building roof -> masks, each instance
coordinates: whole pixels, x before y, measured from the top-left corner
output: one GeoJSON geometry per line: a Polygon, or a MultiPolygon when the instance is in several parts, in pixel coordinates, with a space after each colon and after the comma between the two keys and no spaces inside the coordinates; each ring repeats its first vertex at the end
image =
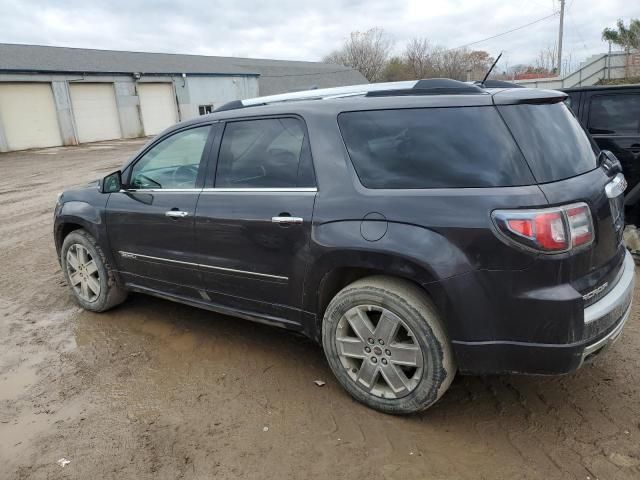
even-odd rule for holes
{"type": "Polygon", "coordinates": [[[236,75],[259,76],[260,90],[261,95],[318,87],[328,87],[364,83],[368,82],[358,71],[344,66],[318,62],[313,62],[176,54],[119,51],[0,43],[0,72],[31,72],[104,74],[108,73],[175,74],[222,75],[236,75]]]}

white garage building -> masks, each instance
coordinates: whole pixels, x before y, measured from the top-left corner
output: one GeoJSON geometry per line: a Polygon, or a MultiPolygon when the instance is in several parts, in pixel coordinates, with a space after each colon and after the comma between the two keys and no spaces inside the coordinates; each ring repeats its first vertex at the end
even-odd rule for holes
{"type": "Polygon", "coordinates": [[[338,65],[310,62],[115,51],[9,44],[0,44],[0,152],[107,140],[155,135],[174,123],[208,113],[228,101],[299,90],[365,83],[366,79],[357,71],[338,65]]]}

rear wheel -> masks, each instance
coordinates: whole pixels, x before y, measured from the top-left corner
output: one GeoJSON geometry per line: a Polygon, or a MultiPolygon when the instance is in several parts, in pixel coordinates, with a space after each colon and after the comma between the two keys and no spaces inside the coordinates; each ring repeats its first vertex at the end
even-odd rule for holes
{"type": "Polygon", "coordinates": [[[84,308],[91,311],[100,312],[105,311],[123,302],[126,298],[127,292],[118,285],[115,279],[115,275],[104,254],[94,238],[84,230],[75,230],[65,237],[61,250],[61,264],[64,275],[77,303],[84,308]]]}
{"type": "Polygon", "coordinates": [[[375,409],[392,414],[407,414],[425,409],[437,401],[448,388],[456,372],[456,368],[451,347],[435,308],[424,292],[408,281],[389,277],[375,276],[356,281],[339,292],[330,303],[325,313],[323,325],[323,345],[330,367],[344,388],[357,400],[375,409]]]}

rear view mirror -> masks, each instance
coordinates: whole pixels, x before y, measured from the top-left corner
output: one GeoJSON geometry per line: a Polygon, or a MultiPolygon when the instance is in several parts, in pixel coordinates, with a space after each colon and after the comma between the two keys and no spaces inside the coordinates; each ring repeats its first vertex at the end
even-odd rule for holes
{"type": "Polygon", "coordinates": [[[101,193],[112,193],[120,191],[122,184],[122,180],[121,173],[119,170],[104,177],[102,181],[101,188],[101,193]]]}

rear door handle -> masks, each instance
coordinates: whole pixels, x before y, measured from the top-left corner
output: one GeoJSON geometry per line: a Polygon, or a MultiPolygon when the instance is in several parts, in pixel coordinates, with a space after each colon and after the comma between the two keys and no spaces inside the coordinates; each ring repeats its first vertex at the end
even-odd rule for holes
{"type": "Polygon", "coordinates": [[[164,213],[167,217],[176,218],[182,218],[186,217],[190,214],[189,213],[185,211],[173,210],[171,210],[164,213]]]}
{"type": "Polygon", "coordinates": [[[303,222],[303,218],[299,217],[283,216],[275,216],[270,220],[274,223],[283,224],[302,224],[303,222]]]}

